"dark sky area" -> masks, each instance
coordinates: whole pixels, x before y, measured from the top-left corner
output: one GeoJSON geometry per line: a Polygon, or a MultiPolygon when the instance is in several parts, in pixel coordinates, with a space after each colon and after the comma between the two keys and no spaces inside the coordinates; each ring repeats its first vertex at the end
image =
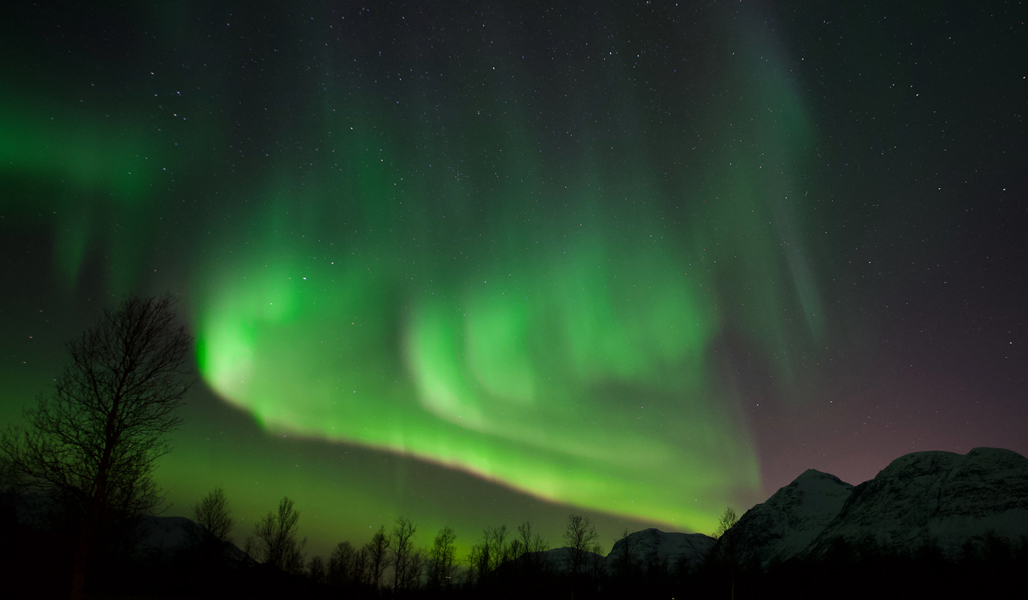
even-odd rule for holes
{"type": "Polygon", "coordinates": [[[1023,2],[367,2],[17,2],[0,11],[0,424],[20,423],[21,410],[47,391],[66,360],[63,345],[126,294],[172,293],[195,341],[196,384],[157,475],[177,516],[216,486],[223,486],[237,518],[237,542],[285,495],[295,500],[310,550],[321,554],[342,539],[360,543],[402,514],[417,522],[422,545],[448,523],[466,549],[486,526],[532,522],[555,547],[568,512],[587,514],[597,523],[605,551],[624,528],[711,532],[725,505],[745,510],[811,467],[859,484],[908,451],[1003,447],[1028,455],[1026,232],[1028,228],[1028,9],[1023,2]]]}

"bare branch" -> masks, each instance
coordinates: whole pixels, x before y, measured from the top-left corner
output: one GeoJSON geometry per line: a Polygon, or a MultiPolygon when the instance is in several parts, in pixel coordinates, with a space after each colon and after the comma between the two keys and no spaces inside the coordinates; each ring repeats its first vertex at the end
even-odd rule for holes
{"type": "Polygon", "coordinates": [[[106,310],[98,324],[67,344],[71,362],[57,379],[51,395],[39,397],[36,406],[23,413],[29,425],[25,430],[9,429],[0,436],[0,456],[29,488],[54,498],[75,499],[82,517],[80,542],[76,557],[76,593],[81,593],[82,565],[113,515],[124,517],[155,510],[162,502],[162,494],[151,476],[157,459],[171,451],[163,436],[177,427],[182,420],[174,415],[191,383],[180,382],[193,340],[182,326],[175,326],[174,299],[167,295],[157,298],[128,297],[114,311],[106,310]]]}

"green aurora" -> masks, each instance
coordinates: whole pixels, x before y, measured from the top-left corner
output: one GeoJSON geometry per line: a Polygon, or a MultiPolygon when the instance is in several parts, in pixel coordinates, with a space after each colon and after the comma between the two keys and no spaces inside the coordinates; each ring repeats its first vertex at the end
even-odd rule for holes
{"type": "MultiPolygon", "coordinates": [[[[401,133],[388,116],[352,109],[327,110],[324,124],[326,160],[292,187],[281,178],[254,203],[265,208],[246,218],[252,223],[197,267],[198,362],[205,381],[227,401],[244,408],[268,429],[404,453],[457,468],[548,500],[702,530],[710,530],[727,496],[760,489],[759,464],[743,423],[731,411],[714,359],[718,333],[734,315],[787,377],[795,337],[815,338],[820,317],[796,226],[787,226],[795,205],[787,197],[801,195],[790,166],[803,161],[803,146],[809,141],[801,109],[782,81],[769,79],[721,116],[766,105],[762,118],[721,131],[698,125],[698,137],[728,135],[757,140],[744,151],[731,145],[716,150],[719,172],[699,179],[672,177],[639,160],[624,160],[616,149],[646,146],[633,131],[617,134],[612,152],[579,157],[555,180],[528,158],[541,143],[521,126],[525,119],[514,110],[484,123],[469,115],[455,116],[452,137],[469,142],[459,153],[485,163],[466,167],[469,174],[435,164],[430,131],[401,133]],[[743,310],[723,309],[726,294],[743,310]]],[[[689,150],[667,160],[685,163],[689,150]]]]}
{"type": "MultiPolygon", "coordinates": [[[[759,459],[731,377],[724,372],[725,337],[743,341],[788,391],[801,360],[816,348],[825,328],[808,241],[814,200],[803,180],[817,145],[799,94],[792,88],[772,35],[752,25],[734,30],[723,24],[705,43],[734,43],[735,52],[710,52],[692,68],[641,52],[628,31],[614,41],[594,33],[597,51],[544,69],[513,51],[484,51],[443,67],[426,58],[405,82],[396,64],[380,64],[375,82],[348,64],[378,60],[335,40],[325,28],[319,75],[291,76],[267,49],[264,78],[280,78],[279,99],[228,87],[225,69],[191,57],[196,72],[162,81],[160,68],[130,83],[139,94],[94,98],[80,106],[61,99],[41,106],[27,93],[9,103],[0,131],[0,171],[15,191],[2,202],[8,215],[29,214],[41,189],[53,211],[54,271],[71,291],[99,259],[111,294],[164,286],[187,291],[186,315],[197,333],[197,364],[204,383],[228,404],[243,409],[268,433],[363,446],[462,471],[543,500],[688,530],[711,531],[726,503],[762,496],[759,459]],[[113,119],[102,106],[114,102],[123,108],[113,119]],[[246,99],[242,108],[216,98],[246,99]]],[[[200,452],[199,436],[188,432],[163,469],[182,499],[202,494],[207,484],[186,481],[219,460],[200,452]]],[[[184,45],[200,44],[184,29],[163,33],[184,45]]],[[[361,506],[375,506],[374,493],[362,492],[361,506]]]]}

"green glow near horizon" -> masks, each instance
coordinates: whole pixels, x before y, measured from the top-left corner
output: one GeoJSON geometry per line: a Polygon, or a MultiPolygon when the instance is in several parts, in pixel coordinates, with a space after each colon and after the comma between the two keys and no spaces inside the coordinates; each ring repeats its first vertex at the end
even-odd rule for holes
{"type": "MultiPolygon", "coordinates": [[[[613,513],[709,527],[708,505],[726,489],[760,485],[755,458],[743,449],[745,435],[713,408],[704,381],[704,355],[717,324],[700,275],[692,276],[658,252],[652,265],[635,256],[612,268],[611,252],[592,242],[572,249],[585,257],[562,265],[568,272],[558,279],[544,257],[517,282],[464,281],[434,296],[406,289],[404,305],[389,315],[388,277],[368,275],[373,260],[350,258],[329,250],[327,257],[285,261],[279,257],[232,269],[234,277],[218,280],[217,295],[200,322],[199,361],[204,378],[226,399],[249,410],[267,427],[403,452],[475,473],[540,497],[613,513]],[[705,498],[703,512],[695,514],[680,501],[685,496],[705,498]],[[738,467],[731,473],[696,456],[717,456],[738,467]]],[[[493,273],[514,269],[489,267],[493,273]]]]}

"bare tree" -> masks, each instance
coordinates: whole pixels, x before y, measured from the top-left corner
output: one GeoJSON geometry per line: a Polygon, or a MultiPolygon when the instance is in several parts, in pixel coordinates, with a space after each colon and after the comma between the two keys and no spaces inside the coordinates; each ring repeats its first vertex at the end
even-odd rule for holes
{"type": "Polygon", "coordinates": [[[328,582],[333,585],[340,586],[366,585],[371,582],[368,572],[369,568],[368,551],[367,546],[357,549],[350,542],[346,541],[338,544],[331,554],[328,565],[328,582]]]}
{"type": "Polygon", "coordinates": [[[739,519],[736,513],[731,507],[727,507],[718,521],[718,526],[712,537],[718,540],[713,550],[714,558],[727,566],[729,582],[729,596],[734,599],[735,569],[735,555],[737,536],[726,535],[739,519]]]}
{"type": "Polygon", "coordinates": [[[243,552],[253,560],[258,562],[260,559],[260,550],[254,536],[250,535],[244,540],[244,544],[242,548],[243,552]]]}
{"type": "Polygon", "coordinates": [[[712,536],[713,538],[718,539],[722,537],[738,520],[738,517],[735,511],[731,507],[727,507],[719,520],[718,526],[712,536]]]}
{"type": "Polygon", "coordinates": [[[194,517],[197,523],[201,526],[208,537],[224,542],[230,541],[229,535],[233,527],[234,522],[231,516],[231,512],[222,488],[217,487],[194,506],[194,517]]]}
{"type": "Polygon", "coordinates": [[[510,547],[506,541],[508,533],[506,525],[502,525],[499,527],[490,527],[484,530],[484,541],[488,549],[489,558],[488,565],[490,571],[494,571],[502,564],[510,559],[510,547]]]}
{"type": "Polygon", "coordinates": [[[271,512],[256,524],[254,534],[258,541],[257,554],[260,560],[265,563],[270,564],[286,572],[293,573],[301,573],[304,569],[304,556],[303,549],[306,543],[306,537],[301,542],[296,539],[299,514],[294,508],[294,502],[285,496],[280,502],[277,513],[271,512]]]}
{"type": "Polygon", "coordinates": [[[479,543],[471,546],[468,556],[466,560],[468,566],[467,575],[468,584],[480,584],[487,578],[489,571],[489,551],[487,545],[479,543]]]}
{"type": "Polygon", "coordinates": [[[428,575],[428,586],[434,590],[447,589],[453,584],[452,580],[456,566],[456,535],[450,527],[446,525],[437,535],[429,552],[428,575]]]}
{"type": "Polygon", "coordinates": [[[589,518],[584,516],[571,514],[563,537],[568,550],[566,557],[568,571],[573,575],[578,575],[582,573],[587,565],[590,553],[596,552],[598,549],[595,543],[598,535],[589,518]]]}
{"type": "Polygon", "coordinates": [[[419,589],[421,585],[422,575],[425,569],[427,561],[426,552],[423,548],[414,548],[409,557],[406,572],[405,582],[402,589],[410,591],[419,589]]]}
{"type": "Polygon", "coordinates": [[[24,411],[28,427],[24,430],[9,428],[0,439],[0,454],[22,478],[28,489],[72,504],[79,524],[73,564],[72,597],[81,597],[89,563],[102,549],[104,535],[113,519],[154,511],[164,499],[151,475],[158,459],[171,451],[164,435],[178,427],[181,419],[174,415],[191,383],[182,381],[184,365],[193,341],[182,326],[175,326],[174,298],[167,295],[159,298],[128,297],[113,311],[105,310],[99,323],[66,345],[72,362],[55,381],[53,394],[40,397],[35,408],[24,411]]]}
{"type": "MultiPolygon", "coordinates": [[[[21,487],[21,479],[11,463],[4,457],[0,454],[0,515],[12,516],[16,514],[17,508],[21,500],[19,491],[21,487]]],[[[0,522],[2,522],[2,517],[0,517],[0,522]]]]}
{"type": "Polygon", "coordinates": [[[385,533],[384,526],[373,535],[372,539],[365,547],[366,552],[369,583],[376,589],[380,588],[383,573],[390,563],[389,549],[390,547],[390,539],[385,533]]]}
{"type": "Polygon", "coordinates": [[[310,559],[307,568],[307,574],[308,578],[317,583],[326,583],[327,579],[327,573],[324,559],[320,556],[315,556],[310,559]]]}
{"type": "Polygon", "coordinates": [[[355,579],[354,566],[356,551],[350,542],[345,541],[338,544],[330,556],[328,566],[328,582],[333,585],[344,586],[353,583],[355,579]]]}
{"type": "Polygon", "coordinates": [[[352,559],[351,582],[357,585],[363,586],[371,584],[371,562],[367,546],[365,546],[355,552],[352,559]]]}
{"type": "Polygon", "coordinates": [[[416,586],[421,574],[421,562],[420,557],[414,547],[414,536],[417,530],[416,525],[407,518],[399,517],[392,531],[391,544],[393,555],[392,561],[394,568],[394,590],[398,591],[411,589],[416,586]]]}
{"type": "Polygon", "coordinates": [[[472,546],[468,559],[470,574],[479,584],[483,583],[496,568],[510,557],[510,546],[506,543],[507,529],[505,525],[498,527],[488,527],[483,530],[482,542],[472,546]]]}
{"type": "Polygon", "coordinates": [[[521,550],[521,554],[517,557],[519,561],[528,566],[536,565],[542,562],[541,553],[548,549],[547,545],[537,533],[533,533],[531,524],[527,521],[517,527],[521,550]]]}

